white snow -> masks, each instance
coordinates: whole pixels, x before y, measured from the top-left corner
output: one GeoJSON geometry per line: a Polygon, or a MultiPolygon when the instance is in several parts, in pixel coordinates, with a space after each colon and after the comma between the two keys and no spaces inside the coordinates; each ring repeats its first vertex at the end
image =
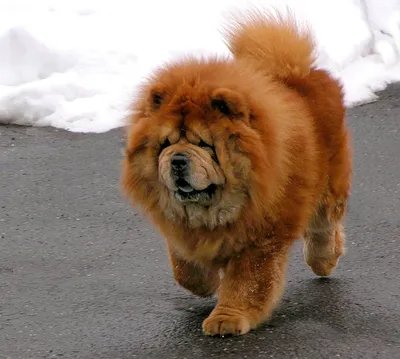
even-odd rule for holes
{"type": "Polygon", "coordinates": [[[344,83],[347,105],[352,106],[376,100],[375,92],[383,89],[390,83],[400,80],[400,0],[204,0],[198,1],[176,0],[112,0],[0,0],[0,123],[8,123],[37,126],[51,126],[77,132],[103,132],[122,125],[137,87],[153,69],[183,54],[228,54],[220,33],[229,13],[254,8],[266,8],[272,4],[280,7],[288,5],[294,9],[299,19],[307,21],[313,28],[318,46],[318,65],[329,70],[344,83]]]}

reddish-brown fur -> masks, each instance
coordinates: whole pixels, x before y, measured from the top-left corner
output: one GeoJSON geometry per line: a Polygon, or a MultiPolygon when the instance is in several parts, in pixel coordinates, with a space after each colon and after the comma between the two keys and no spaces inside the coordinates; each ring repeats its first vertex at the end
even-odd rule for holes
{"type": "Polygon", "coordinates": [[[341,87],[327,72],[313,68],[313,45],[309,34],[299,30],[291,17],[254,14],[236,22],[227,33],[227,42],[235,59],[186,59],[166,66],[157,71],[142,88],[141,96],[136,102],[131,120],[123,169],[122,184],[126,194],[142,207],[165,237],[175,279],[183,287],[200,296],[218,295],[218,304],[202,325],[207,335],[243,334],[269,318],[283,291],[289,246],[299,237],[304,237],[305,260],[317,275],[330,275],[344,251],[342,224],[350,189],[351,173],[351,154],[341,87]],[[176,151],[186,151],[192,154],[194,185],[201,189],[214,182],[218,188],[212,203],[206,206],[178,203],[173,196],[173,182],[169,183],[169,160],[176,151]],[[213,145],[217,159],[198,147],[200,139],[213,145]],[[229,108],[227,114],[212,105],[217,98],[229,108]],[[168,137],[170,147],[159,150],[168,137]]]}

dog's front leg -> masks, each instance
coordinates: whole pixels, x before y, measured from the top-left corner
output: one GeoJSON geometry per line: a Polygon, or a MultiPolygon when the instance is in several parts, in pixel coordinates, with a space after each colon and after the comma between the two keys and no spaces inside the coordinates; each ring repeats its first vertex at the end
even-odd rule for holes
{"type": "Polygon", "coordinates": [[[218,303],[207,319],[203,323],[203,332],[208,335],[242,335],[255,328],[270,317],[274,308],[279,301],[284,288],[286,265],[288,258],[288,246],[280,246],[280,249],[267,250],[263,248],[255,248],[249,249],[239,254],[230,260],[224,270],[224,275],[218,291],[218,303]]]}

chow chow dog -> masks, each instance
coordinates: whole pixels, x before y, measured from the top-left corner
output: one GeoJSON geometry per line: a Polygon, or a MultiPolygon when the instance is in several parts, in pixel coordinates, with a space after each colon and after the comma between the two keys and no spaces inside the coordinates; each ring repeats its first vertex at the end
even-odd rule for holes
{"type": "Polygon", "coordinates": [[[270,317],[283,292],[289,248],[296,239],[304,239],[304,260],[317,276],[331,275],[344,251],[343,223],[350,190],[352,169],[350,137],[345,121],[342,86],[327,72],[315,66],[313,38],[309,30],[301,28],[292,15],[252,13],[234,19],[225,30],[225,41],[233,56],[204,58],[187,57],[161,66],[143,84],[135,101],[129,123],[122,173],[122,186],[127,196],[142,208],[165,238],[174,279],[184,288],[201,297],[217,295],[217,304],[202,326],[206,335],[241,335],[258,326],[270,317]]]}

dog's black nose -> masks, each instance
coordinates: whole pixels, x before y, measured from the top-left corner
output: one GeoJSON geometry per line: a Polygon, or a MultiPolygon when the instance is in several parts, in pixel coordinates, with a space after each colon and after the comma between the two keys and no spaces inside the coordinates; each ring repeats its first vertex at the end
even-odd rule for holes
{"type": "Polygon", "coordinates": [[[171,162],[171,166],[174,172],[182,172],[186,170],[189,164],[189,159],[186,155],[182,154],[175,154],[172,158],[171,162]]]}

